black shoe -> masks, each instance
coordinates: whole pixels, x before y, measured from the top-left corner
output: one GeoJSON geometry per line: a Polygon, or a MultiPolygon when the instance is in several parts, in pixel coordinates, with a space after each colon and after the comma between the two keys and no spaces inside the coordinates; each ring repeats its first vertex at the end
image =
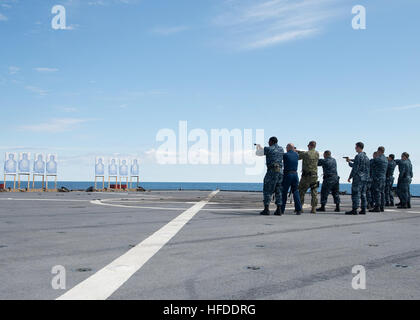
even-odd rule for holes
{"type": "Polygon", "coordinates": [[[397,208],[398,209],[407,209],[407,206],[404,204],[400,204],[402,205],[398,205],[397,208]]]}
{"type": "Polygon", "coordinates": [[[390,203],[386,202],[388,203],[385,203],[385,207],[390,207],[391,206],[390,203]]]}
{"type": "Polygon", "coordinates": [[[296,215],[301,215],[302,214],[302,210],[298,211],[296,211],[296,215]]]}
{"type": "Polygon", "coordinates": [[[338,204],[336,204],[336,207],[334,211],[336,212],[340,212],[341,210],[340,209],[340,205],[338,204]]]}
{"type": "Polygon", "coordinates": [[[408,202],[407,204],[407,208],[410,209],[411,209],[411,202],[408,202]]]}
{"type": "Polygon", "coordinates": [[[350,211],[345,212],[345,215],[358,215],[357,210],[358,209],[353,209],[350,211]]]}
{"type": "Polygon", "coordinates": [[[398,203],[394,205],[398,207],[399,206],[401,206],[401,202],[398,203]]]}
{"type": "Polygon", "coordinates": [[[381,212],[379,207],[374,207],[373,209],[369,210],[369,212],[381,212]]]}
{"type": "Polygon", "coordinates": [[[390,207],[394,207],[394,203],[392,201],[390,204],[390,207]]]}
{"type": "Polygon", "coordinates": [[[264,215],[266,216],[270,215],[269,206],[264,206],[264,210],[260,212],[260,215],[264,215]]]}
{"type": "Polygon", "coordinates": [[[274,213],[275,216],[281,216],[283,213],[280,206],[277,206],[277,208],[275,212],[274,213]]]}
{"type": "Polygon", "coordinates": [[[316,209],[317,212],[325,212],[326,211],[325,206],[326,205],[321,205],[321,207],[316,209]]]}
{"type": "Polygon", "coordinates": [[[366,209],[360,209],[362,210],[358,213],[361,215],[366,215],[366,209]]]}
{"type": "Polygon", "coordinates": [[[383,212],[384,212],[384,207],[380,207],[380,211],[383,212]]]}

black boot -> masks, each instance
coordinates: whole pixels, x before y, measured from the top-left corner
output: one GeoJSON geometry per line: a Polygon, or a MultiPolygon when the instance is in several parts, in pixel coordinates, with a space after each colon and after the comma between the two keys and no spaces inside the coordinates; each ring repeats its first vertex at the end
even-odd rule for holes
{"type": "Polygon", "coordinates": [[[270,215],[269,207],[268,205],[264,205],[264,210],[260,212],[260,215],[268,215],[266,216],[270,215]]]}
{"type": "Polygon", "coordinates": [[[281,216],[283,213],[281,209],[281,206],[277,206],[277,208],[274,214],[274,215],[279,216],[281,216]]]}
{"type": "Polygon", "coordinates": [[[346,215],[358,215],[357,210],[358,209],[353,209],[350,211],[345,212],[346,215]]]}
{"type": "Polygon", "coordinates": [[[402,203],[396,207],[399,209],[407,209],[407,205],[405,203],[402,203]]]}
{"type": "Polygon", "coordinates": [[[381,213],[382,212],[384,212],[384,207],[382,205],[380,208],[381,213]]]}
{"type": "Polygon", "coordinates": [[[410,200],[407,204],[407,208],[410,209],[411,209],[411,202],[410,200]]]}
{"type": "Polygon", "coordinates": [[[325,212],[326,211],[325,207],[326,206],[322,204],[321,207],[316,209],[317,212],[325,212]]]}
{"type": "Polygon", "coordinates": [[[336,212],[340,212],[340,204],[336,204],[336,207],[334,211],[336,212]]]}
{"type": "Polygon", "coordinates": [[[366,215],[366,209],[363,209],[363,207],[359,213],[361,215],[366,215]]]}
{"type": "Polygon", "coordinates": [[[372,209],[368,211],[370,212],[381,212],[379,207],[377,206],[376,206],[372,209]]]}
{"type": "Polygon", "coordinates": [[[390,207],[394,207],[394,202],[390,202],[390,207]]]}

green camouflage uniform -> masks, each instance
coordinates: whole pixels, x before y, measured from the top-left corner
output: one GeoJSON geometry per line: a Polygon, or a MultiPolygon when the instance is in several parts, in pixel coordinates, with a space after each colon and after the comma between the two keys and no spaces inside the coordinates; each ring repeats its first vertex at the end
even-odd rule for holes
{"type": "Polygon", "coordinates": [[[298,187],[302,206],[303,206],[306,191],[310,188],[311,190],[311,201],[312,211],[314,212],[318,202],[317,197],[317,186],[318,178],[317,171],[318,169],[319,153],[314,149],[305,152],[303,151],[298,151],[299,156],[299,160],[303,160],[302,167],[302,176],[298,187]]]}

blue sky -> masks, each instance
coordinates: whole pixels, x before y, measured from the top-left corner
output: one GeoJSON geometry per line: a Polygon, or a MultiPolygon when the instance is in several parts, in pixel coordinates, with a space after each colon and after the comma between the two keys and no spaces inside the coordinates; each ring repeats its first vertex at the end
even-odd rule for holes
{"type": "Polygon", "coordinates": [[[0,0],[0,105],[2,113],[2,134],[0,140],[0,152],[56,152],[60,157],[60,180],[89,180],[93,178],[95,155],[135,156],[142,160],[141,170],[143,181],[193,181],[260,182],[263,175],[246,176],[242,165],[158,165],[152,155],[161,143],[156,141],[156,133],[163,128],[177,129],[179,120],[187,120],[190,129],[264,129],[266,139],[275,134],[283,145],[292,142],[304,150],[309,140],[316,140],[320,151],[330,149],[338,160],[342,183],[350,171],[341,156],[354,155],[354,142],[365,141],[368,156],[380,145],[399,156],[404,150],[410,153],[416,174],[419,165],[420,65],[420,2],[415,0],[388,1],[330,0],[293,1],[279,0],[72,0],[58,1],[0,0]],[[367,30],[353,30],[351,8],[359,3],[367,8],[367,30]],[[65,6],[67,30],[53,30],[51,8],[57,4],[65,6]]]}

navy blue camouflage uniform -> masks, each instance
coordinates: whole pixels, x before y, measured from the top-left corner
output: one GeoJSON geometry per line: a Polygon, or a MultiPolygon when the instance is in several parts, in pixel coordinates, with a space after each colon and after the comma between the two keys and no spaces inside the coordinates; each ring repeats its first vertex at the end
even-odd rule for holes
{"type": "Polygon", "coordinates": [[[340,177],[338,176],[337,169],[337,164],[335,159],[331,157],[326,157],[328,158],[318,160],[318,166],[322,166],[323,170],[323,181],[321,189],[321,205],[325,206],[326,205],[329,193],[331,192],[335,205],[340,204],[339,187],[339,181],[340,177]]]}
{"type": "Polygon", "coordinates": [[[264,148],[264,154],[266,157],[267,172],[264,179],[263,193],[264,197],[264,205],[268,206],[270,204],[273,193],[275,193],[276,204],[281,207],[282,203],[282,191],[283,169],[283,159],[284,151],[282,147],[277,144],[272,145],[272,146],[264,148]]]}
{"type": "Polygon", "coordinates": [[[409,160],[396,160],[396,163],[399,169],[399,174],[397,188],[397,194],[400,199],[400,201],[401,205],[405,206],[409,203],[411,199],[410,190],[410,184],[412,180],[413,175],[411,161],[409,160]]]}
{"type": "Polygon", "coordinates": [[[352,207],[355,211],[359,206],[359,201],[361,204],[361,209],[364,210],[366,209],[366,190],[367,182],[369,178],[370,165],[370,161],[365,152],[362,152],[357,155],[353,161],[349,162],[349,166],[352,167],[352,170],[349,178],[352,179],[352,207]]]}
{"type": "Polygon", "coordinates": [[[396,164],[395,160],[388,160],[388,164],[386,176],[385,193],[385,200],[386,204],[394,205],[394,198],[392,190],[394,182],[394,173],[396,165],[396,164]]]}
{"type": "Polygon", "coordinates": [[[388,167],[388,161],[386,157],[382,154],[371,160],[373,160],[371,163],[371,170],[373,174],[372,179],[372,190],[374,202],[374,206],[382,208],[385,206],[385,189],[386,175],[388,167]]]}
{"type": "Polygon", "coordinates": [[[370,159],[370,163],[369,178],[367,182],[366,189],[366,193],[367,203],[369,207],[373,207],[374,205],[374,200],[372,184],[373,182],[372,178],[374,175],[373,168],[374,168],[372,164],[374,159],[370,159]]]}

